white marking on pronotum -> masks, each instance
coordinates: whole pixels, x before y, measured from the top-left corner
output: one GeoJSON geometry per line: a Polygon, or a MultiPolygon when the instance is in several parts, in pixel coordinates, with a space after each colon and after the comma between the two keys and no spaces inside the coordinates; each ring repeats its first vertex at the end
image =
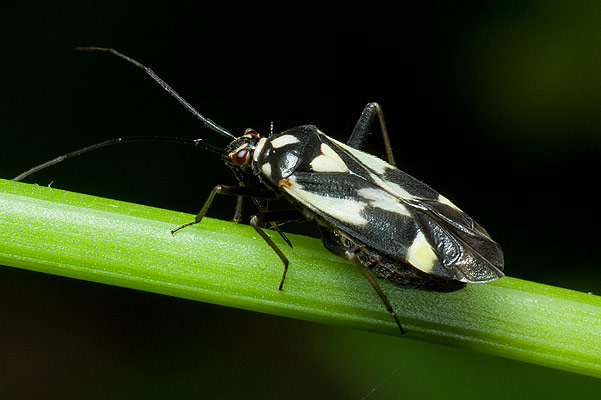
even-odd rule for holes
{"type": "Polygon", "coordinates": [[[291,135],[283,135],[281,136],[276,138],[270,141],[273,148],[278,148],[291,144],[298,143],[299,139],[295,136],[291,135]]]}
{"type": "Polygon", "coordinates": [[[431,272],[438,257],[436,255],[422,232],[418,230],[416,237],[413,241],[407,252],[407,261],[412,265],[422,271],[427,273],[431,272]]]}
{"type": "Polygon", "coordinates": [[[362,197],[369,201],[370,206],[382,209],[399,214],[407,216],[411,216],[411,214],[398,198],[380,189],[372,188],[365,188],[358,190],[358,194],[362,197]]]}
{"type": "MultiPolygon", "coordinates": [[[[383,174],[389,169],[394,169],[394,167],[385,161],[373,155],[360,151],[334,139],[328,137],[330,140],[348,152],[353,156],[370,169],[379,174],[383,174]]],[[[320,134],[325,135],[323,132],[319,131],[320,134]]]]}
{"type": "Polygon", "coordinates": [[[341,222],[361,226],[365,225],[368,221],[360,214],[367,205],[366,203],[350,199],[340,198],[319,194],[309,191],[303,189],[301,185],[297,183],[294,174],[288,178],[288,184],[280,187],[286,192],[306,206],[311,210],[318,210],[328,215],[341,222]]]}
{"type": "Polygon", "coordinates": [[[253,156],[253,161],[257,163],[258,159],[261,154],[263,150],[263,148],[267,140],[267,138],[261,138],[258,142],[255,148],[253,156]]]}
{"type": "Polygon", "coordinates": [[[317,172],[339,172],[343,173],[349,171],[346,165],[337,153],[329,146],[325,143],[322,143],[320,148],[322,154],[312,160],[310,164],[313,170],[317,172]]]}
{"type": "Polygon", "coordinates": [[[269,163],[264,163],[261,168],[263,174],[268,178],[272,177],[271,176],[272,170],[271,164],[269,163]]]}

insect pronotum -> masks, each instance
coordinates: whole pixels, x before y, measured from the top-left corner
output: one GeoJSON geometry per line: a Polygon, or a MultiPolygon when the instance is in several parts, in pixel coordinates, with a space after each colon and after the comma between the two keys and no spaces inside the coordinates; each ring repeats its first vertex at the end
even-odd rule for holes
{"type": "Polygon", "coordinates": [[[444,292],[459,290],[467,283],[487,282],[503,277],[503,254],[500,247],[481,226],[446,198],[425,184],[396,168],[382,111],[377,103],[369,103],[364,109],[347,142],[343,143],[328,136],[313,125],[303,125],[264,137],[250,127],[239,137],[202,115],[148,67],[110,48],[82,47],[77,49],[110,52],[142,69],[210,129],[231,140],[224,149],[201,140],[160,136],[147,136],[116,138],[75,151],[36,166],[14,178],[20,180],[42,169],[83,153],[117,143],[139,141],[170,141],[194,145],[221,155],[236,177],[237,185],[216,185],[194,220],[174,229],[172,233],[191,225],[200,223],[217,194],[238,197],[234,220],[241,220],[242,197],[250,197],[259,212],[250,218],[250,224],[275,252],[284,264],[284,271],[279,286],[282,291],[289,262],[284,254],[261,227],[267,223],[290,245],[290,241],[278,226],[278,222],[302,219],[314,219],[320,227],[323,245],[330,251],[355,263],[376,291],[402,333],[403,328],[391,304],[374,277],[386,279],[401,287],[444,292]],[[386,151],[387,161],[360,150],[373,123],[377,118],[386,151]],[[279,197],[289,200],[294,207],[288,210],[268,211],[262,200],[279,197]],[[262,185],[251,185],[255,176],[262,185]]]}

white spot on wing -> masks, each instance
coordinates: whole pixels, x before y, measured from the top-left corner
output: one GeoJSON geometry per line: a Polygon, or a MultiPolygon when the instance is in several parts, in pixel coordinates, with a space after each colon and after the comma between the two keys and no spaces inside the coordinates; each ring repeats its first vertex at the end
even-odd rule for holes
{"type": "Polygon", "coordinates": [[[262,165],[261,170],[263,174],[264,175],[268,178],[271,178],[272,168],[270,163],[266,163],[262,165]]]}
{"type": "MultiPolygon", "coordinates": [[[[356,149],[329,137],[327,138],[348,152],[356,158],[362,163],[366,166],[371,169],[375,172],[379,174],[384,174],[388,169],[392,169],[396,168],[389,164],[385,161],[375,156],[356,149]]],[[[320,131],[321,134],[327,135],[320,131]]]]}
{"type": "Polygon", "coordinates": [[[448,199],[445,197],[441,195],[440,194],[437,200],[439,202],[447,205],[455,209],[456,210],[461,211],[459,208],[448,199]]]}
{"type": "Polygon", "coordinates": [[[359,195],[367,200],[369,205],[370,206],[382,209],[402,215],[411,216],[411,214],[398,198],[382,190],[374,188],[364,188],[357,191],[359,195]]]}
{"type": "Polygon", "coordinates": [[[278,148],[291,144],[298,143],[299,139],[296,137],[292,135],[283,135],[281,136],[276,138],[270,141],[273,148],[278,148]]]}
{"type": "MultiPolygon", "coordinates": [[[[332,138],[328,137],[328,139],[344,149],[369,169],[375,172],[370,174],[370,175],[376,185],[396,197],[407,199],[414,199],[415,196],[406,191],[403,187],[391,181],[380,178],[387,170],[396,169],[396,168],[378,157],[372,155],[353,148],[332,138]]],[[[323,132],[319,131],[322,135],[327,136],[323,132]]]]}
{"type": "Polygon", "coordinates": [[[390,181],[386,181],[382,179],[378,176],[370,172],[370,176],[373,180],[375,184],[384,190],[393,195],[399,197],[397,198],[412,199],[416,197],[408,192],[401,186],[395,183],[390,181]]]}
{"type": "Polygon", "coordinates": [[[320,148],[322,154],[314,159],[310,164],[313,170],[317,172],[341,172],[343,173],[349,171],[346,165],[337,153],[329,146],[326,143],[322,143],[320,148]]]}
{"type": "Polygon", "coordinates": [[[418,231],[417,235],[407,252],[407,261],[412,265],[422,271],[428,273],[432,271],[435,262],[438,258],[424,236],[422,232],[418,231]]]}
{"type": "Polygon", "coordinates": [[[288,178],[289,185],[280,187],[310,209],[315,210],[315,209],[333,217],[335,219],[342,222],[361,226],[366,224],[367,220],[360,214],[366,206],[366,203],[346,198],[338,198],[315,193],[310,191],[304,190],[300,184],[296,183],[294,175],[288,178]]]}

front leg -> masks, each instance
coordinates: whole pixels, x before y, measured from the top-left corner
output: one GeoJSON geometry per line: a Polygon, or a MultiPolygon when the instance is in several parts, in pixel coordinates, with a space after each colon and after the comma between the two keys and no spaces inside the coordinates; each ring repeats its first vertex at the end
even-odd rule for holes
{"type": "Polygon", "coordinates": [[[260,225],[264,223],[270,223],[273,225],[279,221],[288,221],[304,219],[303,215],[298,210],[293,209],[289,210],[285,210],[267,211],[251,217],[250,223],[257,233],[261,236],[280,258],[284,265],[284,270],[278,290],[282,290],[288,268],[289,262],[287,258],[268,235],[263,230],[260,225]]]}
{"type": "MultiPolygon", "coordinates": [[[[212,203],[216,194],[243,197],[251,197],[255,199],[260,198],[272,198],[275,196],[273,192],[267,189],[238,185],[217,185],[212,190],[204,205],[196,216],[194,221],[187,223],[176,228],[170,231],[173,234],[184,228],[201,222],[201,221],[206,214],[212,203]]],[[[280,234],[284,234],[280,230],[280,234]]]]}
{"type": "Polygon", "coordinates": [[[359,149],[363,146],[375,117],[377,117],[379,122],[382,136],[388,161],[391,165],[396,166],[392,151],[392,150],[382,110],[378,103],[372,102],[366,106],[357,122],[349,139],[346,144],[354,148],[359,149]]]}

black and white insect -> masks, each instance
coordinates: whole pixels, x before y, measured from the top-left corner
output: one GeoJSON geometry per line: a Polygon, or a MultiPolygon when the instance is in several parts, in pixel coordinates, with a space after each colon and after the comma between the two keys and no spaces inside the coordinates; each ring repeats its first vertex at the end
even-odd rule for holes
{"type": "Polygon", "coordinates": [[[420,181],[396,168],[381,108],[377,103],[368,103],[347,142],[343,143],[328,136],[313,125],[302,125],[264,137],[251,128],[238,138],[198,112],[150,69],[113,49],[89,47],[79,50],[96,50],[110,52],[141,68],[213,131],[232,139],[225,149],[198,140],[164,137],[132,137],[112,139],[56,158],[29,170],[13,179],[20,180],[33,173],[71,157],[108,145],[129,141],[173,141],[192,144],[220,154],[234,173],[238,185],[216,185],[194,221],[174,229],[173,233],[183,228],[200,222],[206,214],[216,194],[239,197],[234,220],[240,220],[243,196],[251,198],[259,212],[250,219],[251,225],[278,255],[285,267],[279,289],[282,290],[289,262],[284,254],[262,228],[267,223],[291,244],[276,223],[304,218],[315,220],[321,231],[322,242],[328,250],[357,264],[376,291],[402,332],[402,327],[391,304],[373,277],[383,278],[401,287],[444,292],[459,290],[467,283],[488,282],[502,277],[504,264],[502,250],[483,228],[450,201],[420,181]],[[380,125],[388,162],[361,150],[372,124],[377,119],[380,125]],[[286,198],[295,206],[289,210],[268,211],[263,199],[286,198]],[[262,185],[253,185],[251,181],[255,176],[262,185]]]}

